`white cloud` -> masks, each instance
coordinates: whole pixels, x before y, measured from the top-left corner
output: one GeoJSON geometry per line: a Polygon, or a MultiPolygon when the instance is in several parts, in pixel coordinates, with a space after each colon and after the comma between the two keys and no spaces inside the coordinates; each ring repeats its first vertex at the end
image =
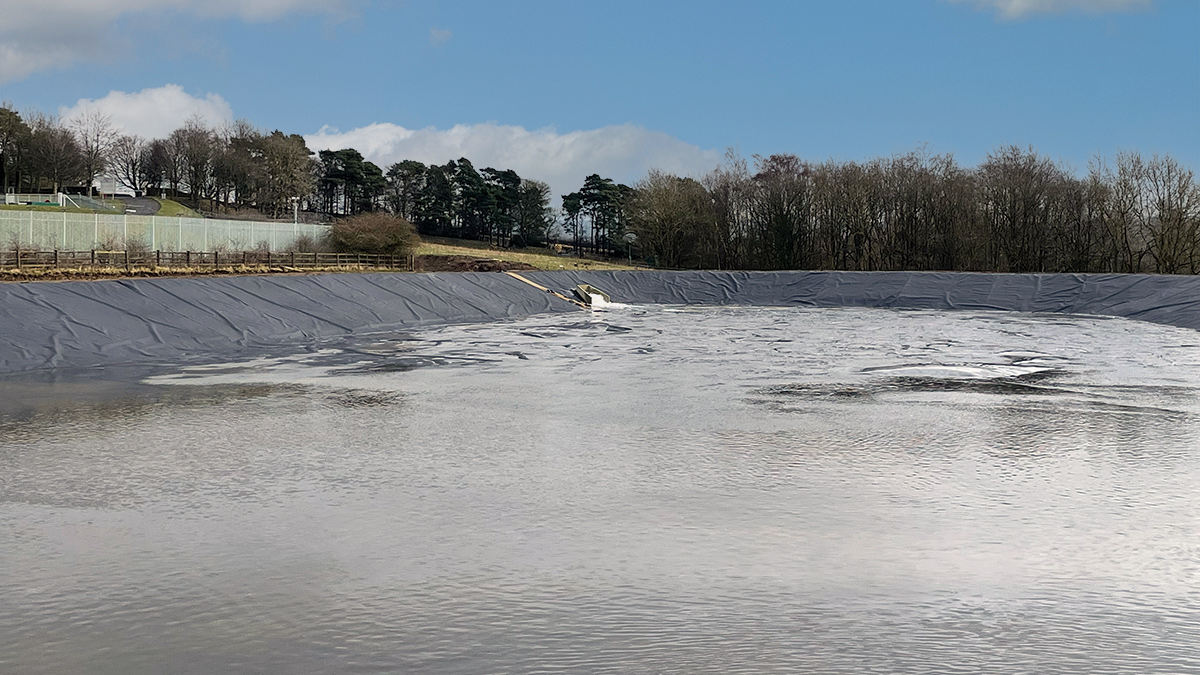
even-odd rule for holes
{"type": "MultiPolygon", "coordinates": [[[[1151,6],[1153,0],[970,0],[982,9],[990,9],[995,11],[1002,17],[1008,19],[1020,19],[1034,14],[1076,12],[1098,13],[1142,10],[1151,6]]],[[[963,2],[969,0],[950,0],[954,2],[963,2]]]]}
{"type": "Polygon", "coordinates": [[[16,81],[40,70],[63,67],[82,61],[108,57],[114,50],[118,51],[122,39],[115,27],[118,19],[125,15],[154,12],[173,12],[201,18],[236,18],[246,21],[270,21],[292,13],[326,14],[343,18],[361,4],[362,0],[4,0],[0,18],[0,83],[16,81]]]}
{"type": "MultiPolygon", "coordinates": [[[[722,158],[719,151],[702,149],[669,135],[630,124],[561,133],[552,128],[529,130],[523,127],[490,123],[456,125],[448,129],[410,129],[391,123],[377,123],[343,132],[327,127],[305,137],[312,150],[354,148],[385,170],[393,163],[410,158],[428,164],[443,164],[466,156],[478,169],[490,167],[515,170],[520,176],[549,182],[557,201],[558,196],[579,189],[587,175],[594,173],[630,184],[653,168],[685,176],[701,177],[717,166],[722,158]]],[[[162,139],[196,114],[213,127],[235,120],[230,104],[218,94],[191,95],[178,85],[172,84],[131,93],[114,91],[99,99],[79,99],[74,105],[61,107],[58,114],[66,121],[92,109],[110,115],[114,125],[124,133],[162,139]]]]}
{"type": "Polygon", "coordinates": [[[534,130],[491,123],[455,126],[449,129],[428,128],[413,130],[389,123],[377,123],[342,133],[328,127],[305,137],[312,150],[354,148],[385,170],[394,162],[410,159],[429,164],[441,164],[464,156],[478,169],[489,167],[515,170],[520,176],[549,182],[556,200],[562,194],[578,190],[587,174],[597,173],[620,182],[633,183],[652,167],[679,175],[699,177],[719,165],[721,153],[715,150],[704,150],[666,134],[629,124],[562,133],[550,128],[534,130]]]}
{"type": "Polygon", "coordinates": [[[453,33],[449,30],[435,28],[430,29],[430,35],[429,39],[431,44],[435,46],[439,46],[445,43],[451,39],[453,33]]]}
{"type": "Polygon", "coordinates": [[[189,95],[180,85],[169,84],[162,87],[147,89],[134,93],[113,91],[98,100],[80,99],[74,106],[60,108],[59,115],[66,121],[88,110],[96,110],[111,116],[113,124],[125,134],[138,135],[148,138],[163,138],[182,125],[190,118],[199,115],[211,128],[234,120],[231,106],[219,95],[210,93],[203,97],[189,95]]]}

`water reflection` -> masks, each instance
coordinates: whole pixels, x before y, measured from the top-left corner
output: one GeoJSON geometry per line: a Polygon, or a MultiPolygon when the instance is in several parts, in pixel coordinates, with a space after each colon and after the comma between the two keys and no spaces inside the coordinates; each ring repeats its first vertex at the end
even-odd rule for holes
{"type": "Polygon", "coordinates": [[[295,355],[164,371],[57,375],[59,381],[7,380],[0,402],[0,671],[30,673],[117,672],[829,672],[1187,672],[1200,662],[1199,423],[1200,352],[1188,331],[1117,320],[861,310],[634,308],[583,318],[562,316],[322,344],[295,355]]]}

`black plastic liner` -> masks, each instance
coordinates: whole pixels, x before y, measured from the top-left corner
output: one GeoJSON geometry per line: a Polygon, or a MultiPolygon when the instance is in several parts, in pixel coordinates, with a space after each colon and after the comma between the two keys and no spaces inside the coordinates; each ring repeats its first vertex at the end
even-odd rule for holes
{"type": "MultiPolygon", "coordinates": [[[[52,368],[233,360],[276,350],[310,347],[324,339],[441,324],[485,322],[549,312],[579,312],[577,307],[502,273],[439,273],[435,274],[351,274],[114,280],[94,282],[0,284],[0,374],[52,368]]],[[[1125,317],[1200,330],[1200,277],[1133,275],[1066,274],[1032,275],[892,272],[761,272],[564,271],[520,273],[526,278],[560,292],[583,282],[607,291],[616,303],[738,305],[990,310],[1086,314],[1125,317]]]]}
{"type": "Polygon", "coordinates": [[[666,272],[614,271],[610,272],[527,272],[522,275],[543,285],[567,287],[586,282],[608,291],[617,302],[668,304],[740,304],[769,306],[862,307],[1067,313],[1124,317],[1200,330],[1200,276],[1093,274],[995,274],[939,272],[836,272],[814,271],[750,272],[692,271],[666,272]]]}

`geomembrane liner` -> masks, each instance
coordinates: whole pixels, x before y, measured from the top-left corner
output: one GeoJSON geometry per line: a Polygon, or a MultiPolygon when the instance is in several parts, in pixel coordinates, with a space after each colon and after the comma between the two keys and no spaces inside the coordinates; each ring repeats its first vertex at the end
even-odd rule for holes
{"type": "MultiPolygon", "coordinates": [[[[385,274],[387,273],[203,278],[127,279],[105,281],[0,283],[0,374],[40,369],[224,360],[312,343],[321,339],[442,324],[486,322],[550,312],[580,311],[577,307],[502,273],[385,274]]],[[[560,292],[585,282],[608,292],[616,303],[650,304],[737,305],[985,310],[1118,316],[1200,330],[1200,277],[1102,274],[996,274],[933,272],[894,272],[561,271],[520,273],[528,279],[560,292]]]]}

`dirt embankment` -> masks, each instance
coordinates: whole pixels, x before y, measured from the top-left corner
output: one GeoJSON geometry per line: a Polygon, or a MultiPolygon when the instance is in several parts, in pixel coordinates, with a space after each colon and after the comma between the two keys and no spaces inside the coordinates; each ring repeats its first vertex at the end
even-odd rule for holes
{"type": "Polygon", "coordinates": [[[538,268],[526,263],[487,258],[452,255],[448,256],[428,255],[418,255],[415,260],[415,271],[420,272],[490,272],[516,270],[534,270],[538,268]]]}
{"type": "MultiPolygon", "coordinates": [[[[129,269],[122,267],[41,268],[7,269],[0,270],[0,282],[90,280],[124,278],[283,274],[302,274],[352,272],[405,272],[409,270],[363,265],[332,267],[298,268],[288,266],[236,265],[213,268],[165,267],[134,266],[129,269]]],[[[425,255],[415,257],[415,272],[488,272],[534,270],[538,268],[525,263],[467,256],[449,256],[425,255]]]]}
{"type": "Polygon", "coordinates": [[[286,266],[237,265],[213,268],[163,267],[133,267],[129,269],[119,267],[45,268],[7,269],[0,270],[0,282],[58,281],[116,279],[125,278],[224,276],[283,274],[292,275],[355,272],[405,272],[409,270],[369,266],[309,267],[302,268],[286,266]]]}

